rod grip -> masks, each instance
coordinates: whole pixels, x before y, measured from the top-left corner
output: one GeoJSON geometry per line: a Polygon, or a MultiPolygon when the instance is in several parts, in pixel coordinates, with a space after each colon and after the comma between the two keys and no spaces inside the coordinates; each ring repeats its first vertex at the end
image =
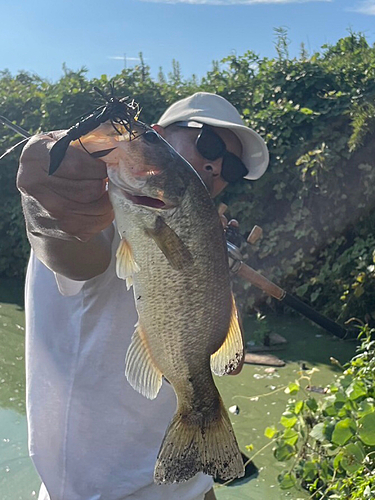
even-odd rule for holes
{"type": "Polygon", "coordinates": [[[286,292],[278,286],[269,280],[246,264],[242,263],[237,273],[240,277],[244,279],[263,291],[267,294],[277,299],[278,300],[282,300],[286,292]]]}
{"type": "Polygon", "coordinates": [[[237,272],[239,276],[250,283],[281,302],[287,305],[323,328],[327,331],[340,338],[345,338],[348,332],[345,328],[319,313],[305,303],[293,296],[289,294],[284,290],[269,280],[253,269],[242,262],[237,272]]]}

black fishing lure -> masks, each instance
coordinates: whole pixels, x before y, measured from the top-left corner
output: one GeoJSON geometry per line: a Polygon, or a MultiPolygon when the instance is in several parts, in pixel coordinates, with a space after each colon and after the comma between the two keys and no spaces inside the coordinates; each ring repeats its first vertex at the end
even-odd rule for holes
{"type": "MultiPolygon", "coordinates": [[[[113,127],[120,136],[124,133],[117,126],[124,127],[129,134],[129,141],[135,138],[133,127],[135,121],[139,125],[144,127],[145,131],[148,129],[146,125],[137,121],[140,111],[138,104],[133,101],[127,103],[128,97],[118,98],[114,95],[114,88],[112,84],[111,89],[111,95],[108,95],[96,86],[94,90],[106,101],[105,105],[100,106],[88,115],[83,117],[80,121],[69,129],[65,135],[54,144],[50,151],[50,158],[49,175],[54,174],[60,165],[66,153],[68,146],[72,141],[79,140],[83,136],[96,129],[101,124],[109,120],[113,127]]],[[[104,150],[93,153],[89,153],[81,142],[82,147],[94,158],[99,158],[104,156],[114,149],[104,150]]]]}

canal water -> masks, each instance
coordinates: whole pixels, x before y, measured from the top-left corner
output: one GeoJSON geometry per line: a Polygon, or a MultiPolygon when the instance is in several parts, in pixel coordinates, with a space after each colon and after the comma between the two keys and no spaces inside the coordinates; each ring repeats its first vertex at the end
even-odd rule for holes
{"type": "MultiPolygon", "coordinates": [[[[273,353],[287,362],[285,367],[270,370],[267,366],[245,365],[239,376],[229,376],[215,379],[227,408],[237,405],[239,413],[230,415],[241,450],[249,457],[254,457],[255,472],[251,478],[232,485],[216,485],[215,490],[218,500],[300,500],[308,498],[306,492],[295,490],[284,492],[279,489],[276,478],[285,468],[285,464],[277,462],[273,455],[269,439],[264,436],[265,427],[277,425],[289,397],[283,388],[300,377],[301,367],[309,369],[316,368],[317,372],[313,374],[312,385],[322,387],[332,382],[341,372],[329,362],[331,356],[344,363],[350,359],[355,351],[355,344],[337,340],[317,327],[299,317],[267,317],[267,324],[270,330],[283,336],[288,340],[286,347],[273,353]]],[[[37,498],[40,481],[27,454],[27,433],[25,411],[24,323],[23,296],[22,284],[3,280],[0,284],[0,500],[27,500],[37,498]]],[[[250,319],[245,324],[246,340],[250,341],[259,325],[257,321],[250,319]]]]}

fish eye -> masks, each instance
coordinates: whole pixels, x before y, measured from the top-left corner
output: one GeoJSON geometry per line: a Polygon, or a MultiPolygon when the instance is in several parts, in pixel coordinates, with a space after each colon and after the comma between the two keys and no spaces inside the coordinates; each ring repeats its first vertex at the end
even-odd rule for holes
{"type": "Polygon", "coordinates": [[[148,142],[151,144],[155,144],[159,141],[159,137],[157,133],[155,131],[151,130],[147,131],[146,131],[143,136],[147,142],[148,142]]]}

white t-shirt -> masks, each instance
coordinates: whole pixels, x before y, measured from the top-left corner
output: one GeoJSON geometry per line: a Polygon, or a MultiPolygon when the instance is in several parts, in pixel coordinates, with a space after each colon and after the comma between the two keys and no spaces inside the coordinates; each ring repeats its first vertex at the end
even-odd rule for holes
{"type": "MultiPolygon", "coordinates": [[[[85,282],[77,282],[56,276],[32,254],[29,264],[26,282],[26,342],[27,408],[30,455],[44,484],[39,495],[40,500],[200,500],[212,486],[212,478],[200,473],[186,483],[159,486],[153,483],[153,471],[162,439],[176,407],[175,391],[165,381],[156,399],[151,401],[136,392],[128,383],[124,374],[124,359],[137,318],[132,291],[127,292],[125,282],[116,277],[114,256],[108,269],[101,275],[85,282]]],[[[113,255],[119,242],[116,234],[113,245],[113,255]]]]}

